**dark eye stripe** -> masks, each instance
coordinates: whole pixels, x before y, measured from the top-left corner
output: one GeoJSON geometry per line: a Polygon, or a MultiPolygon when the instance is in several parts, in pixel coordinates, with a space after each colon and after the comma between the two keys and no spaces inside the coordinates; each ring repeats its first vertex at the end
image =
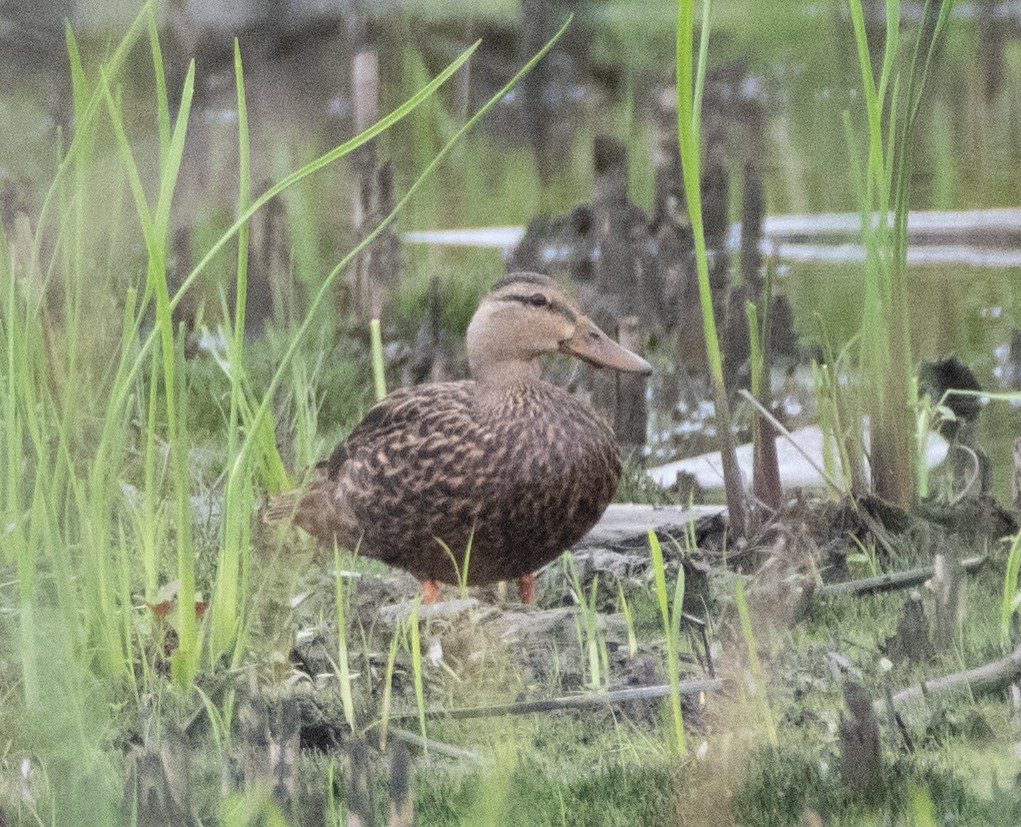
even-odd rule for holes
{"type": "Polygon", "coordinates": [[[535,293],[530,295],[518,294],[507,294],[500,296],[500,300],[517,302],[524,305],[534,307],[541,307],[547,310],[558,314],[566,318],[573,323],[577,320],[575,313],[565,305],[555,300],[550,301],[544,294],[535,293]]]}

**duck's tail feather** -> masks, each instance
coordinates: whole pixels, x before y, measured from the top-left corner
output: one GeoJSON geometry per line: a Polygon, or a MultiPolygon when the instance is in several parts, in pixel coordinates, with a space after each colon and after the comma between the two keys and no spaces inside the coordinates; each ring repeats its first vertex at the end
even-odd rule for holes
{"type": "Polygon", "coordinates": [[[272,496],[266,506],[262,511],[261,517],[263,522],[269,524],[277,524],[293,522],[302,506],[302,501],[306,492],[300,489],[296,489],[272,496]]]}
{"type": "Polygon", "coordinates": [[[263,522],[270,524],[290,524],[301,528],[325,545],[330,547],[335,542],[347,548],[352,539],[353,530],[351,520],[342,500],[338,498],[335,484],[325,479],[316,479],[305,487],[282,493],[271,498],[261,514],[263,522]]]}

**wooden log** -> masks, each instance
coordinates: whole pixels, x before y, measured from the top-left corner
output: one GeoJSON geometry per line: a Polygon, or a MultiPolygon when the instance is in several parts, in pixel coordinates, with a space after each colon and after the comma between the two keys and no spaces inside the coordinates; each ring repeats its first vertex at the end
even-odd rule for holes
{"type": "Polygon", "coordinates": [[[913,589],[905,602],[895,633],[886,642],[886,654],[893,660],[905,660],[911,663],[918,663],[928,659],[932,649],[929,634],[929,624],[925,614],[921,593],[913,589]]]}
{"type": "MultiPolygon", "coordinates": [[[[829,584],[815,589],[812,594],[817,599],[834,597],[844,595],[855,595],[874,594],[921,585],[934,576],[935,570],[933,566],[926,566],[900,572],[892,572],[873,577],[839,583],[829,584]]],[[[972,573],[978,570],[987,560],[985,554],[960,560],[960,565],[964,572],[972,573]]]]}
{"type": "Polygon", "coordinates": [[[272,785],[273,798],[283,813],[289,812],[294,804],[297,790],[297,766],[300,750],[300,714],[296,698],[282,698],[271,706],[268,717],[268,742],[267,757],[272,785]]]}
{"type": "Polygon", "coordinates": [[[760,244],[762,236],[762,223],[765,211],[765,200],[760,171],[755,164],[749,162],[744,165],[744,186],[742,198],[742,215],[740,245],[740,266],[743,282],[748,288],[749,294],[757,299],[762,296],[762,281],[760,274],[762,259],[760,244]]]}
{"type": "MultiPolygon", "coordinates": [[[[558,75],[558,65],[554,56],[563,55],[574,34],[570,29],[556,47],[556,51],[540,62],[520,80],[518,88],[523,105],[519,109],[517,127],[527,138],[534,152],[541,181],[546,182],[561,170],[561,159],[554,150],[557,125],[565,113],[551,111],[553,107],[545,98],[545,92],[555,84],[564,82],[558,75]]],[[[571,10],[563,0],[521,0],[521,30],[518,42],[519,60],[523,62],[540,50],[561,25],[571,10]]]]}
{"type": "Polygon", "coordinates": [[[393,752],[390,768],[389,795],[390,801],[388,827],[412,827],[414,823],[414,809],[410,783],[409,784],[410,764],[407,746],[403,743],[398,743],[393,752]]]}
{"type": "Polygon", "coordinates": [[[411,731],[391,726],[388,730],[389,734],[403,742],[416,747],[424,751],[430,751],[443,756],[455,759],[476,762],[480,760],[479,755],[475,752],[450,745],[432,738],[427,738],[411,731]]]}
{"type": "MultiPolygon", "coordinates": [[[[622,142],[610,136],[600,134],[595,137],[593,144],[594,187],[592,205],[594,238],[597,252],[594,269],[595,291],[586,308],[596,324],[604,330],[613,331],[621,315],[630,310],[630,296],[634,295],[633,262],[627,239],[628,203],[627,149],[622,142]]],[[[590,391],[592,405],[610,423],[616,422],[616,376],[612,372],[590,369],[586,373],[586,385],[590,391]]]]}
{"type": "Polygon", "coordinates": [[[975,668],[953,673],[909,687],[893,695],[893,703],[898,704],[918,700],[932,695],[943,694],[963,688],[973,695],[989,694],[1002,691],[1021,678],[1021,646],[1006,657],[975,668]]]}
{"type": "MultiPolygon", "coordinates": [[[[722,163],[711,163],[703,169],[701,182],[705,237],[707,246],[711,250],[724,251],[729,227],[729,187],[727,173],[722,163]]],[[[712,273],[715,277],[714,288],[721,282],[725,285],[727,268],[713,266],[712,273]]],[[[724,255],[717,258],[726,258],[724,255]]]]}
{"type": "MultiPolygon", "coordinates": [[[[399,236],[390,228],[386,228],[363,253],[361,258],[364,268],[365,309],[369,318],[380,318],[400,284],[402,261],[399,236]]],[[[370,219],[365,230],[370,231],[392,211],[395,205],[392,163],[386,161],[375,172],[370,199],[370,219]]]]}
{"type": "Polygon", "coordinates": [[[173,727],[165,726],[159,743],[135,750],[130,758],[130,765],[122,807],[123,823],[136,823],[141,827],[171,827],[196,824],[192,811],[191,794],[190,745],[182,732],[173,727]]]}
{"type": "MultiPolygon", "coordinates": [[[[380,316],[400,280],[400,239],[392,229],[386,229],[358,258],[350,272],[349,286],[355,312],[363,322],[380,316]]],[[[352,223],[357,237],[364,238],[394,208],[393,173],[389,162],[379,166],[377,145],[374,139],[352,153],[352,223]]],[[[360,132],[372,125],[378,118],[379,68],[376,48],[365,48],[355,54],[351,66],[355,133],[360,132]]]]}
{"type": "Polygon", "coordinates": [[[274,800],[283,812],[290,812],[294,803],[297,786],[297,764],[300,748],[300,712],[295,698],[284,698],[271,701],[254,693],[245,699],[239,707],[238,718],[238,735],[243,746],[242,771],[244,787],[248,789],[260,787],[271,790],[274,800]]]}
{"type": "MultiPolygon", "coordinates": [[[[363,48],[353,55],[351,66],[351,85],[354,113],[353,128],[356,135],[375,122],[378,111],[378,57],[374,48],[363,48]]],[[[370,141],[351,154],[352,181],[351,204],[352,225],[357,237],[362,238],[369,230],[368,224],[371,210],[373,179],[377,161],[376,141],[370,141]]],[[[349,288],[355,312],[363,322],[371,318],[368,306],[368,292],[367,255],[361,254],[349,271],[349,288]]]]}
{"type": "MultiPolygon", "coordinates": [[[[636,374],[615,373],[616,385],[616,399],[614,428],[623,456],[627,459],[640,460],[646,439],[648,416],[646,397],[646,378],[636,374]]],[[[637,316],[627,316],[620,321],[617,327],[617,338],[622,345],[635,352],[642,351],[639,320],[637,316]]]]}
{"type": "Polygon", "coordinates": [[[656,115],[657,139],[653,160],[655,186],[653,224],[658,233],[678,229],[688,224],[682,171],[678,146],[676,92],[674,87],[663,87],[658,94],[658,103],[656,115]]]}
{"type": "Polygon", "coordinates": [[[953,650],[958,641],[966,610],[966,591],[964,587],[964,570],[961,562],[945,554],[938,554],[934,556],[933,575],[931,579],[932,589],[935,596],[931,637],[933,645],[938,651],[948,651],[953,650]]]}

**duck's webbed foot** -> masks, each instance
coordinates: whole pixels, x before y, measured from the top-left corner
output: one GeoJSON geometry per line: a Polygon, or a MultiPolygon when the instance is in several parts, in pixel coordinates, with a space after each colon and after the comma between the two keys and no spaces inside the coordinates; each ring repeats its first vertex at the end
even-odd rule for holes
{"type": "Polygon", "coordinates": [[[429,579],[421,580],[423,598],[422,601],[423,604],[432,604],[441,601],[441,592],[439,587],[435,581],[429,579]]]}

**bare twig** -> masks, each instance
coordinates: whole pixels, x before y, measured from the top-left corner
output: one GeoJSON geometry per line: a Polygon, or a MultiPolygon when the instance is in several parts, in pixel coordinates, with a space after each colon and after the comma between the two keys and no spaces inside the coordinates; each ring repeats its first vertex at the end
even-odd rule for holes
{"type": "Polygon", "coordinates": [[[893,548],[884,528],[880,521],[876,519],[864,508],[859,508],[853,497],[850,501],[854,506],[856,513],[866,525],[874,537],[889,555],[895,556],[893,548]]]}
{"type": "MultiPolygon", "coordinates": [[[[458,748],[431,738],[425,738],[418,734],[401,728],[389,727],[389,733],[395,737],[415,747],[448,757],[476,762],[479,760],[478,754],[470,750],[458,748]]],[[[417,712],[415,717],[417,719],[417,712]]]]}
{"type": "MultiPolygon", "coordinates": [[[[664,684],[600,693],[593,693],[542,700],[527,701],[500,705],[447,710],[426,710],[426,718],[465,719],[503,715],[519,715],[598,706],[631,701],[656,699],[668,696],[671,691],[670,685],[664,684]]],[[[722,679],[702,679],[680,682],[678,688],[681,695],[692,695],[720,689],[726,684],[722,679]]],[[[417,712],[391,717],[390,721],[418,720],[417,712]]]]}

